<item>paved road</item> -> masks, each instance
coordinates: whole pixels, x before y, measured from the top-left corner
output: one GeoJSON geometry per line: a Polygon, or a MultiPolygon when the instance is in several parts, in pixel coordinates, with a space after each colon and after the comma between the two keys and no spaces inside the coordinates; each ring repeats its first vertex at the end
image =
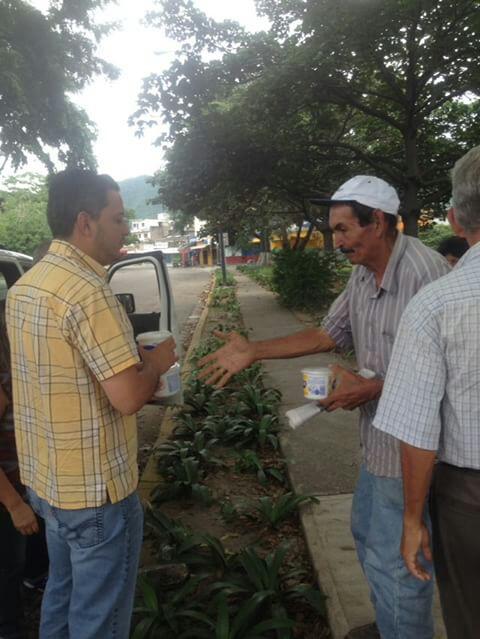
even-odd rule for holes
{"type": "Polygon", "coordinates": [[[169,268],[168,271],[170,278],[176,310],[178,324],[181,332],[185,322],[193,312],[197,304],[200,295],[207,287],[210,280],[211,274],[214,269],[213,267],[190,267],[186,268],[169,268]]]}
{"type": "MultiPolygon", "coordinates": [[[[161,312],[161,306],[156,271],[151,264],[131,265],[124,267],[115,273],[111,281],[111,285],[115,293],[134,293],[136,313],[161,312]]],[[[188,268],[168,268],[169,275],[173,293],[179,332],[181,334],[188,319],[195,309],[201,294],[207,287],[214,267],[190,267],[188,268]]]]}

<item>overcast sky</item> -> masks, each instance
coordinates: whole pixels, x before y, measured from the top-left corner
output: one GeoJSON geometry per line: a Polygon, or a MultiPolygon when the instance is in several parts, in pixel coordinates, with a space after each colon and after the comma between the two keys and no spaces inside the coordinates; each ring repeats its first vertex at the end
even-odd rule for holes
{"type": "MultiPolygon", "coordinates": [[[[81,94],[74,98],[87,112],[98,128],[98,136],[95,148],[99,171],[108,173],[118,180],[145,174],[151,174],[159,167],[161,160],[161,150],[152,146],[152,142],[159,132],[151,133],[140,139],[134,136],[134,128],[128,126],[127,119],[136,109],[136,100],[144,77],[167,67],[180,43],[167,40],[158,29],[149,28],[141,23],[147,11],[155,9],[154,0],[118,0],[118,4],[106,8],[101,17],[107,21],[113,20],[121,23],[121,28],[103,39],[98,50],[99,55],[119,68],[122,76],[111,83],[101,79],[96,80],[81,94]]],[[[267,23],[256,16],[253,0],[195,0],[196,5],[215,20],[230,19],[236,20],[253,31],[267,28],[267,23]]],[[[48,6],[48,0],[30,0],[31,4],[43,10],[48,6]]],[[[33,163],[20,171],[33,170],[45,171],[37,164],[33,163]]]]}

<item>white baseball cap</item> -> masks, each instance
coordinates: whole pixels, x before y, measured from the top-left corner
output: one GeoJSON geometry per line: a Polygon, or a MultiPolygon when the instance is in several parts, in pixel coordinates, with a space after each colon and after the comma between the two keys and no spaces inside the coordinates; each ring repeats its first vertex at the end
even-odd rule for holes
{"type": "Polygon", "coordinates": [[[400,201],[396,191],[393,187],[383,180],[373,176],[367,176],[359,175],[350,179],[340,186],[336,192],[328,199],[315,199],[311,202],[322,204],[334,204],[344,202],[357,202],[364,205],[396,216],[400,205],[400,201]]]}

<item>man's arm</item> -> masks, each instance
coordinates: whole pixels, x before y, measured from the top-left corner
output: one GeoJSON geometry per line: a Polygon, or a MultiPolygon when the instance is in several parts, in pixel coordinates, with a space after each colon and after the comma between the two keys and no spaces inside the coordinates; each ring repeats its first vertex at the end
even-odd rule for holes
{"type": "Polygon", "coordinates": [[[281,359],[292,358],[315,353],[333,350],[337,345],[325,330],[318,328],[311,328],[300,332],[280,338],[258,341],[251,341],[235,332],[227,334],[216,331],[215,335],[226,342],[224,346],[200,360],[199,365],[204,368],[199,375],[200,379],[205,379],[207,384],[214,384],[219,388],[224,386],[232,376],[256,362],[265,359],[281,359]]]}
{"type": "Polygon", "coordinates": [[[178,359],[175,354],[175,341],[171,338],[159,344],[154,350],[146,350],[140,347],[139,351],[142,358],[142,364],[131,366],[123,371],[101,382],[102,387],[112,405],[124,415],[134,414],[144,406],[152,397],[159,383],[159,377],[167,371],[178,359]]]}
{"type": "MultiPolygon", "coordinates": [[[[2,468],[0,468],[0,501],[8,511],[15,527],[20,533],[26,535],[38,532],[38,523],[36,517],[31,508],[22,498],[9,480],[2,468]]],[[[9,403],[9,398],[0,384],[0,419],[2,418],[9,403]]]]}
{"type": "Polygon", "coordinates": [[[431,580],[431,575],[422,564],[419,557],[421,550],[425,559],[430,562],[432,561],[429,533],[423,521],[423,513],[427,496],[429,491],[435,458],[435,451],[420,449],[402,442],[401,446],[404,498],[404,524],[401,548],[402,555],[408,569],[413,576],[423,581],[431,580]]]}

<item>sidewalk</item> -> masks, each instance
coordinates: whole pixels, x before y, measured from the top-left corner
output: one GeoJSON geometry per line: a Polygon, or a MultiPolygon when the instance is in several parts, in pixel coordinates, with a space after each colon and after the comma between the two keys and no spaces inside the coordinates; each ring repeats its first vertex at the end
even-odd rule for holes
{"type": "MultiPolygon", "coordinates": [[[[322,414],[295,431],[285,429],[282,439],[282,447],[286,458],[293,487],[296,492],[321,495],[320,503],[302,508],[302,521],[310,554],[322,588],[328,598],[327,603],[333,639],[343,639],[350,629],[374,621],[374,615],[367,586],[357,560],[349,522],[351,501],[360,461],[356,412],[338,411],[330,414],[322,414]]],[[[245,326],[252,340],[267,339],[286,335],[305,328],[304,324],[291,312],[279,306],[273,295],[237,271],[238,297],[245,326]]],[[[300,370],[305,365],[324,366],[334,362],[341,362],[341,356],[329,353],[286,360],[272,360],[264,363],[269,378],[268,382],[283,392],[282,412],[304,403],[300,370]]],[[[437,597],[435,608],[436,639],[446,639],[437,597]]]]}

